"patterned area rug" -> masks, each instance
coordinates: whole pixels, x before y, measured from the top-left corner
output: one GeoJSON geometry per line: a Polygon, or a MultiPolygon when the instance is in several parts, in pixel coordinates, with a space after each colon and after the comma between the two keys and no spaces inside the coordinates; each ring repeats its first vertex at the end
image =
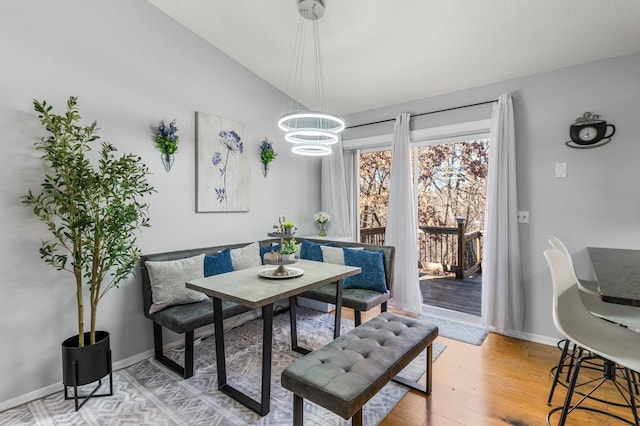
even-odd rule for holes
{"type": "Polygon", "coordinates": [[[478,346],[482,344],[488,333],[484,328],[479,327],[438,317],[421,314],[418,318],[427,319],[438,326],[439,330],[439,336],[445,337],[478,346]]]}
{"type": "MultiPolygon", "coordinates": [[[[171,372],[151,358],[114,372],[114,396],[90,399],[77,413],[72,400],[65,401],[62,391],[0,413],[0,424],[5,425],[240,425],[290,425],[292,421],[292,394],[280,385],[281,371],[302,355],[290,350],[290,330],[288,313],[274,316],[271,408],[270,413],[262,418],[250,410],[218,391],[215,364],[215,346],[213,337],[196,342],[194,366],[194,376],[186,380],[171,372]]],[[[260,388],[262,320],[256,319],[225,333],[228,383],[258,399],[260,388]]],[[[298,314],[298,339],[301,346],[313,349],[328,343],[333,336],[333,315],[299,307],[298,314]]],[[[364,425],[378,424],[397,404],[408,391],[407,387],[391,382],[366,404],[363,411],[364,425]]],[[[305,425],[349,425],[350,422],[315,404],[305,401],[305,425]]],[[[415,381],[425,373],[425,356],[423,352],[401,374],[415,381]]],[[[436,341],[433,348],[434,361],[446,347],[436,341]]],[[[342,319],[342,332],[353,329],[353,321],[342,319]]],[[[170,356],[182,364],[183,351],[175,349],[170,356]]]]}

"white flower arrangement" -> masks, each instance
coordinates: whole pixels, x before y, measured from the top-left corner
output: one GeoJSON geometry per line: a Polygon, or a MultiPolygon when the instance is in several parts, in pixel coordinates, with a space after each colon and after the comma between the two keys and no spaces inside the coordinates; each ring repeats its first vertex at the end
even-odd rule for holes
{"type": "Polygon", "coordinates": [[[318,223],[323,225],[327,223],[330,219],[330,215],[323,211],[321,211],[315,214],[314,215],[314,220],[318,223]]]}

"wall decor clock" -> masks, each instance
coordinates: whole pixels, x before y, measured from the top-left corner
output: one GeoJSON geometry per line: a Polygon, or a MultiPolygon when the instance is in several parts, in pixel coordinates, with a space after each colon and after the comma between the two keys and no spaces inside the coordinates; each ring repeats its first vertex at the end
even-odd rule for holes
{"type": "Polygon", "coordinates": [[[573,148],[593,148],[604,145],[610,141],[615,132],[615,126],[599,118],[599,115],[589,112],[585,112],[582,117],[578,117],[575,122],[570,127],[569,133],[571,140],[566,142],[566,145],[573,148]],[[606,133],[610,130],[609,134],[606,133]]]}

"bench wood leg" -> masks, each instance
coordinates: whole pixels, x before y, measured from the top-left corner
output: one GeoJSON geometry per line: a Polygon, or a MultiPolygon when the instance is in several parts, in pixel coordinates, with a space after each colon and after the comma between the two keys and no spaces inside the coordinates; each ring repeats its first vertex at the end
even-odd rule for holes
{"type": "Polygon", "coordinates": [[[303,426],[303,419],[304,415],[303,402],[304,402],[303,398],[297,395],[298,394],[293,394],[293,426],[303,426]]]}
{"type": "Polygon", "coordinates": [[[363,422],[362,421],[362,408],[361,408],[353,415],[352,420],[352,426],[362,426],[363,422]]]}
{"type": "Polygon", "coordinates": [[[154,334],[154,345],[155,359],[163,365],[173,371],[177,373],[184,378],[188,378],[193,376],[193,363],[194,341],[194,332],[193,330],[185,332],[185,348],[184,352],[185,366],[181,366],[164,355],[163,348],[162,325],[153,322],[154,334]]]}

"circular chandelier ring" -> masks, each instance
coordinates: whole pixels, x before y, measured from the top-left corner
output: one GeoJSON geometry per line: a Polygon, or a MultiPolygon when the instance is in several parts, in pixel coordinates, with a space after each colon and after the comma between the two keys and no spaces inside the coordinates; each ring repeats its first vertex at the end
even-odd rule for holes
{"type": "Polygon", "coordinates": [[[309,128],[308,122],[311,121],[323,122],[323,125],[314,126],[314,129],[323,130],[330,132],[339,133],[345,129],[345,124],[343,120],[337,117],[327,113],[315,112],[298,112],[287,114],[281,117],[278,122],[278,127],[284,131],[297,130],[304,126],[304,128],[309,128]],[[301,121],[302,127],[297,123],[301,121]]]}
{"type": "Polygon", "coordinates": [[[285,134],[285,140],[290,143],[297,144],[324,145],[332,145],[338,143],[338,136],[334,133],[322,131],[314,129],[302,129],[300,130],[290,131],[285,134]]]}
{"type": "Polygon", "coordinates": [[[319,156],[330,155],[332,152],[332,148],[326,145],[322,145],[316,144],[317,145],[309,144],[295,144],[292,148],[292,152],[299,155],[312,156],[319,156]]]}

